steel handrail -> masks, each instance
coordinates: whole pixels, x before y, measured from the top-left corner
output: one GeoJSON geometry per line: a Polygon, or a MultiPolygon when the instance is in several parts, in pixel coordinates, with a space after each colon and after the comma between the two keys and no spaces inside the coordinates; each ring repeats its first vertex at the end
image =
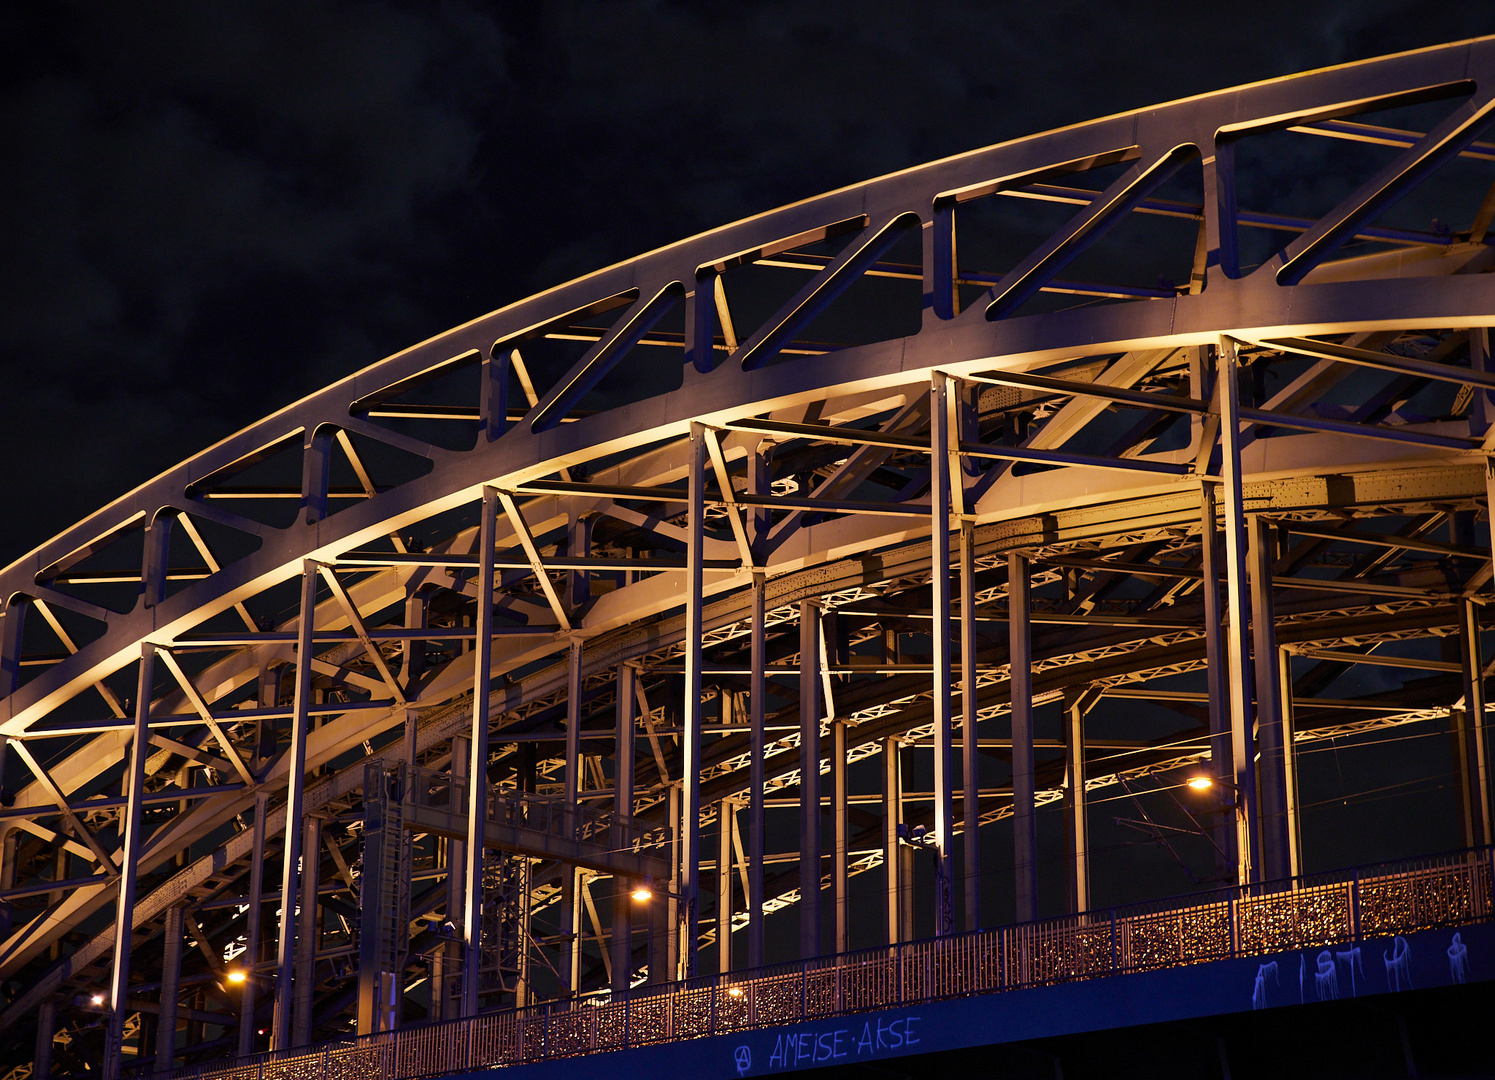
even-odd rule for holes
{"type": "Polygon", "coordinates": [[[929,1002],[1360,940],[1495,919],[1495,848],[1486,847],[1270,882],[1257,883],[943,937],[883,946],[746,971],[702,976],[614,996],[605,993],[498,1010],[325,1044],[264,1053],[238,1060],[185,1067],[166,1074],[173,1080],[298,1080],[309,1075],[367,1080],[411,1080],[471,1069],[604,1052],[929,1002]]]}

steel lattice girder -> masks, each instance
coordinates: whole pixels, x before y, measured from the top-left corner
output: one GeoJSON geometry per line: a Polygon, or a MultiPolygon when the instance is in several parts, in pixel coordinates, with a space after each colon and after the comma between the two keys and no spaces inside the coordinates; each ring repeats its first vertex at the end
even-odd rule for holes
{"type": "MultiPolygon", "coordinates": [[[[387,541],[496,487],[513,507],[499,519],[500,604],[512,629],[494,641],[496,755],[566,701],[568,641],[579,638],[588,711],[608,707],[613,668],[630,661],[649,671],[678,664],[685,637],[683,563],[629,561],[628,552],[557,556],[553,536],[589,514],[619,522],[656,555],[684,550],[688,434],[693,423],[716,432],[708,498],[724,525],[705,538],[703,648],[728,667],[749,636],[751,561],[767,574],[768,628],[789,661],[802,599],[873,622],[919,617],[911,600],[930,585],[928,386],[937,372],[970,381],[976,438],[961,436],[967,516],[975,521],[982,616],[1002,617],[1006,597],[998,568],[1009,551],[1033,555],[1040,583],[1081,574],[1092,598],[1064,616],[1066,632],[1035,638],[1034,694],[1082,685],[1136,685],[1204,663],[1203,613],[1197,601],[1200,487],[1219,428],[1219,400],[1195,392],[1189,366],[1225,339],[1251,344],[1259,364],[1306,354],[1315,366],[1253,412],[1242,464],[1247,512],[1315,524],[1312,543],[1375,544],[1345,519],[1412,521],[1390,562],[1350,564],[1338,578],[1279,576],[1279,640],[1322,649],[1456,630],[1458,598],[1488,593],[1488,548],[1429,541],[1426,525],[1485,507],[1488,440],[1475,412],[1420,421],[1320,415],[1312,405],[1369,363],[1404,378],[1487,386],[1488,375],[1442,361],[1495,321],[1490,249],[1483,239],[1375,232],[1375,213],[1451,156],[1493,157],[1478,139],[1495,103],[1495,39],[1481,39],[1224,91],[990,147],[849,187],[674,244],[503,308],[388,358],[271,416],[147,483],[5,569],[0,729],[45,767],[3,822],[51,835],[59,799],[103,826],[71,825],[75,854],[95,861],[95,877],[14,929],[0,948],[0,974],[16,973],[113,899],[111,800],[99,797],[128,757],[129,713],[107,679],[128,676],[144,641],[210,660],[187,668],[151,705],[158,801],[195,795],[149,842],[140,869],[148,873],[196,843],[217,848],[139,898],[137,928],[195,890],[227,887],[250,850],[247,830],[220,842],[225,826],[254,804],[235,707],[265,669],[293,662],[296,615],[262,628],[245,608],[316,561],[343,585],[317,608],[318,673],[362,707],[322,706],[325,723],[309,735],[308,766],[325,766],[419,713],[418,749],[433,752],[469,724],[473,675],[458,657],[404,684],[379,649],[407,638],[396,610],[419,588],[458,606],[475,598],[476,529],[457,529],[419,553],[387,541]],[[1398,149],[1387,166],[1256,270],[1239,269],[1233,147],[1253,133],[1294,127],[1334,136],[1345,117],[1404,102],[1469,91],[1442,126],[1398,149]],[[1042,288],[1074,291],[1056,275],[1119,219],[1160,209],[1146,201],[1161,173],[1200,159],[1204,201],[1186,212],[1202,232],[1194,288],[1097,307],[1024,315],[1019,304],[1042,288]],[[911,335],[770,364],[798,341],[814,316],[863,275],[907,273],[881,261],[901,228],[923,236],[921,330],[911,335]],[[959,283],[985,279],[954,263],[957,208],[1000,193],[1063,198],[1079,208],[1069,221],[961,311],[959,283]],[[375,423],[397,395],[465,361],[481,364],[481,390],[450,415],[480,422],[475,446],[455,451],[375,423]],[[281,528],[223,508],[223,478],[277,448],[302,454],[297,520],[281,528]],[[600,324],[593,347],[525,409],[507,407],[511,353],[551,327],[600,324]],[[739,335],[718,280],[732,267],[796,260],[817,270],[776,313],[739,335]],[[69,573],[130,529],[150,525],[137,603],[119,612],[81,598],[69,573]],[[643,401],[583,414],[585,395],[632,346],[652,341],[660,363],[684,366],[681,388],[643,401]],[[257,550],[198,571],[171,567],[166,529],[179,514],[254,538],[257,550]],[[1193,418],[1188,446],[1149,452],[1151,436],[1083,454],[1074,448],[1114,410],[1193,418]],[[762,438],[806,457],[813,492],[767,494],[744,475],[762,438]],[[382,490],[351,449],[351,436],[431,462],[427,474],[382,490]],[[21,618],[61,624],[60,610],[101,624],[81,648],[56,627],[64,656],[43,656],[21,618]],[[628,575],[580,606],[548,579],[587,572],[628,575]],[[999,443],[981,437],[982,422],[1028,405],[1031,429],[999,443]],[[1160,586],[1143,598],[1105,606],[1116,579],[1137,580],[1148,562],[1160,586]],[[342,509],[327,462],[346,451],[362,487],[342,509]],[[1091,166],[1131,166],[1103,191],[1057,187],[1091,166]],[[1386,254],[1331,261],[1339,245],[1358,234],[1401,244],[1386,254]],[[182,761],[212,766],[221,782],[198,790],[170,786],[182,761]],[[655,328],[670,303],[684,304],[684,335],[667,350],[655,328]],[[794,251],[828,238],[850,239],[840,253],[809,264],[794,251]],[[906,490],[859,496],[885,467],[903,478],[906,490]],[[750,541],[748,519],[769,510],[768,542],[750,541]],[[1410,335],[1432,340],[1421,355],[1385,349],[1410,335]],[[1057,467],[1023,475],[1005,465],[1017,459],[1057,467]],[[98,723],[98,693],[118,719],[98,723]],[[237,607],[250,629],[223,629],[237,607]],[[62,732],[85,740],[55,752],[62,732]]],[[[879,737],[928,734],[932,693],[927,673],[896,672],[843,692],[853,757],[875,751],[879,737]]],[[[2,1027],[108,955],[109,931],[78,944],[3,1016],[2,1027]]],[[[706,801],[746,790],[745,736],[718,741],[702,762],[706,801]]],[[[1006,649],[981,647],[982,717],[1004,710],[1006,649]]],[[[356,796],[362,772],[353,766],[308,784],[309,809],[356,796]]],[[[770,745],[769,785],[797,783],[796,733],[770,745]]],[[[286,759],[271,754],[253,779],[277,801],[286,784],[286,759]]],[[[640,768],[639,811],[659,803],[662,778],[640,768]]],[[[1390,706],[1366,725],[1425,713],[1390,706]]],[[[283,806],[268,818],[271,835],[284,829],[283,806]]],[[[1143,769],[1183,760],[1162,750],[1143,769]]],[[[461,641],[456,624],[427,638],[461,641]]]]}

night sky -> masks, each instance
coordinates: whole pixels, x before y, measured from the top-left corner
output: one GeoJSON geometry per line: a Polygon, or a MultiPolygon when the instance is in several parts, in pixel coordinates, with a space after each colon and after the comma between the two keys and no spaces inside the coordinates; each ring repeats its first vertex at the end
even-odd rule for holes
{"type": "Polygon", "coordinates": [[[0,5],[0,259],[0,359],[5,423],[0,428],[0,564],[9,561],[140,482],[286,403],[416,341],[571,277],[743,216],[930,159],[1092,117],[1304,69],[1495,32],[1495,6],[1378,0],[1323,4],[935,3],[319,3],[8,3],[0,5]]]}

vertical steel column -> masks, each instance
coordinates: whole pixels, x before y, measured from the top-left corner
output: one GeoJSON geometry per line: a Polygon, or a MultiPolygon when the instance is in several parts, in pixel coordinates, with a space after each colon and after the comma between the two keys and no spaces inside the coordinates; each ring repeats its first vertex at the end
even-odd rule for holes
{"type": "Polygon", "coordinates": [[[581,944],[584,935],[583,926],[583,868],[575,865],[563,866],[562,870],[563,876],[562,915],[570,929],[567,936],[562,979],[567,996],[574,996],[579,989],[580,975],[581,944]]]}
{"type": "Polygon", "coordinates": [[[1296,768],[1295,724],[1293,706],[1293,685],[1290,650],[1279,645],[1278,649],[1279,693],[1279,711],[1283,744],[1283,772],[1285,803],[1285,829],[1288,846],[1287,851],[1288,874],[1293,878],[1302,874],[1301,847],[1301,835],[1296,768]]]}
{"type": "Polygon", "coordinates": [[[1090,909],[1088,861],[1088,831],[1087,827],[1085,746],[1083,721],[1087,706],[1086,695],[1075,695],[1065,701],[1067,793],[1065,802],[1067,843],[1070,859],[1069,877],[1071,909],[1076,915],[1090,909]]]}
{"type": "MultiPolygon", "coordinates": [[[[1224,621],[1220,601],[1220,560],[1215,482],[1207,480],[1201,484],[1201,516],[1202,584],[1210,740],[1210,772],[1219,790],[1229,792],[1233,786],[1232,722],[1230,684],[1224,637],[1224,621]]],[[[1222,880],[1234,880],[1237,870],[1237,832],[1233,811],[1216,815],[1212,829],[1216,849],[1217,870],[1222,880]]]]}
{"type": "Polygon", "coordinates": [[[936,888],[934,933],[940,937],[953,931],[952,862],[953,836],[953,796],[951,779],[952,711],[950,522],[952,510],[952,478],[949,452],[953,395],[947,376],[936,372],[931,385],[931,515],[933,694],[934,820],[936,888]]]}
{"type": "MultiPolygon", "coordinates": [[[[582,641],[573,637],[568,650],[567,710],[563,786],[563,803],[568,821],[578,822],[578,799],[582,781],[580,751],[582,680],[582,641]]],[[[562,920],[561,935],[564,942],[563,982],[566,993],[575,994],[579,989],[580,954],[583,935],[580,901],[578,867],[567,867],[563,877],[562,920]]],[[[572,835],[576,834],[574,827],[567,830],[572,835]]]]}
{"type": "MultiPolygon", "coordinates": [[[[584,558],[590,556],[593,516],[588,513],[572,518],[568,532],[568,554],[573,557],[584,558]]],[[[584,566],[571,568],[567,573],[567,588],[566,605],[568,610],[574,612],[590,601],[590,570],[584,566]]]]}
{"type": "MultiPolygon", "coordinates": [[[[751,590],[749,743],[748,862],[746,904],[749,916],[747,965],[750,969],[764,965],[764,902],[765,816],[764,797],[766,738],[766,573],[762,565],[762,547],[770,527],[770,518],[765,508],[758,508],[749,512],[747,519],[749,539],[755,562],[751,590]]],[[[760,443],[748,459],[748,492],[757,495],[771,494],[771,477],[765,444],[760,443]]]]}
{"type": "Polygon", "coordinates": [[[173,1069],[176,1053],[176,1030],[183,933],[183,908],[174,904],[167,909],[163,939],[163,952],[155,1058],[155,1072],[166,1072],[173,1069]]]}
{"type": "Polygon", "coordinates": [[[1268,881],[1291,876],[1291,847],[1288,814],[1287,753],[1282,712],[1282,675],[1276,642],[1272,588],[1272,570],[1275,557],[1275,530],[1271,522],[1255,515],[1248,519],[1248,571],[1250,579],[1253,654],[1256,698],[1257,734],[1259,748],[1260,824],[1262,873],[1268,881]]]}
{"type": "Polygon", "coordinates": [[[479,1007],[484,850],[483,846],[487,808],[488,780],[487,776],[493,629],[493,598],[498,492],[484,486],[478,540],[473,699],[467,779],[467,834],[464,847],[464,897],[462,921],[463,945],[461,1015],[473,1015],[479,1007]]]}
{"type": "MultiPolygon", "coordinates": [[[[402,672],[406,701],[414,701],[417,694],[417,683],[425,668],[425,641],[409,638],[402,642],[402,672]]],[[[407,597],[405,604],[405,627],[412,630],[426,629],[428,621],[429,600],[425,594],[418,592],[407,597]]],[[[418,765],[417,754],[418,716],[416,709],[406,708],[402,756],[407,765],[414,767],[418,765]]]]}
{"type": "Polygon", "coordinates": [[[1466,598],[1462,601],[1460,645],[1463,673],[1465,706],[1460,745],[1461,773],[1460,782],[1465,808],[1465,833],[1467,846],[1484,846],[1495,840],[1492,832],[1490,786],[1489,782],[1485,688],[1477,604],[1466,598]]]}
{"type": "Polygon", "coordinates": [[[800,958],[807,959],[820,955],[821,901],[820,893],[821,853],[820,754],[820,698],[821,688],[819,636],[820,628],[819,610],[815,601],[805,600],[799,606],[799,696],[800,730],[799,764],[800,780],[800,958]]]}
{"type": "MultiPolygon", "coordinates": [[[[616,670],[616,721],[614,763],[614,810],[616,819],[632,818],[634,811],[634,729],[635,668],[621,663],[616,670]]],[[[632,916],[630,884],[615,877],[613,896],[611,938],[612,960],[612,989],[615,994],[625,993],[630,986],[632,967],[632,916]]],[[[622,846],[616,840],[614,846],[622,846]]]]}
{"type": "Polygon", "coordinates": [[[766,737],[765,729],[766,655],[766,575],[760,570],[753,572],[751,601],[750,684],[750,722],[748,887],[746,901],[749,915],[747,964],[750,969],[764,965],[764,904],[765,814],[764,797],[766,737]]]}
{"type": "Polygon", "coordinates": [[[835,929],[835,953],[849,952],[848,871],[848,831],[847,812],[848,802],[847,779],[847,725],[843,719],[834,719],[831,725],[833,749],[831,755],[832,804],[833,826],[832,889],[835,929]]]}
{"type": "Polygon", "coordinates": [[[700,845],[700,790],[702,703],[702,627],[704,535],[704,492],[707,449],[704,427],[692,422],[689,434],[686,610],[685,709],[682,743],[683,822],[681,836],[681,889],[683,948],[681,960],[686,978],[696,973],[700,845]]]}
{"type": "MultiPolygon", "coordinates": [[[[442,1003],[442,1020],[461,1015],[462,973],[465,936],[462,932],[466,891],[466,844],[464,840],[449,837],[446,843],[446,920],[454,929],[453,938],[444,947],[443,973],[445,982],[441,989],[442,1003]]],[[[453,792],[465,792],[471,756],[470,738],[459,733],[451,738],[449,767],[453,792]]],[[[516,1004],[523,1005],[523,987],[516,987],[516,1004]]]]}
{"type": "Polygon", "coordinates": [[[292,984],[295,965],[296,925],[294,915],[298,893],[297,887],[301,860],[301,829],[303,812],[307,738],[312,697],[312,675],[313,639],[318,571],[316,562],[305,560],[302,569],[291,739],[288,760],[287,791],[277,953],[277,967],[272,1034],[272,1049],[282,1049],[292,1045],[292,984]]]}
{"type": "Polygon", "coordinates": [[[1246,569],[1246,530],[1240,457],[1242,444],[1237,356],[1234,341],[1222,337],[1219,347],[1216,384],[1221,421],[1222,483],[1219,497],[1223,505],[1226,584],[1227,668],[1229,676],[1234,800],[1237,829],[1237,881],[1243,883],[1261,880],[1255,765],[1254,715],[1248,678],[1250,642],[1246,632],[1249,619],[1248,579],[1246,569]]]}
{"type": "Polygon", "coordinates": [[[312,994],[315,983],[315,961],[319,939],[318,908],[319,873],[321,860],[321,817],[307,816],[303,823],[298,926],[295,948],[295,974],[293,988],[292,1045],[307,1045],[311,1040],[312,994]]]}
{"type": "Polygon", "coordinates": [[[681,978],[681,906],[680,902],[682,861],[681,852],[683,841],[682,812],[682,784],[673,783],[669,785],[667,812],[671,830],[670,853],[671,876],[667,899],[664,905],[666,932],[664,941],[666,980],[675,980],[681,978]]]}
{"type": "Polygon", "coordinates": [[[31,1076],[31,1080],[51,1080],[52,1064],[52,1052],[55,1035],[55,1000],[47,999],[40,1004],[38,1011],[36,1041],[31,1076]]]}
{"type": "MultiPolygon", "coordinates": [[[[9,890],[15,886],[15,874],[18,837],[16,829],[0,827],[0,836],[4,836],[0,843],[0,889],[9,890]]],[[[0,900],[0,942],[9,937],[13,926],[14,910],[10,901],[0,900]]],[[[0,783],[3,783],[4,769],[4,752],[0,749],[0,783]]],[[[4,739],[0,736],[0,747],[4,746],[4,739]]]]}
{"type": "Polygon", "coordinates": [[[156,646],[147,642],[142,645],[138,674],[136,704],[128,776],[129,780],[124,815],[118,898],[116,907],[113,964],[110,975],[109,1011],[103,1072],[106,1080],[117,1080],[120,1073],[125,1015],[128,1007],[127,992],[139,860],[143,847],[143,800],[145,785],[145,763],[149,753],[149,720],[156,646]]]}
{"type": "Polygon", "coordinates": [[[238,1053],[240,1057],[249,1055],[254,1049],[255,1023],[255,1009],[263,902],[263,881],[266,840],[265,820],[268,810],[268,794],[262,790],[256,792],[253,829],[248,904],[246,915],[246,947],[244,957],[245,981],[242,985],[238,1039],[238,1053]]]}
{"type": "Polygon", "coordinates": [[[977,638],[975,616],[975,523],[963,516],[960,527],[960,576],[961,694],[962,702],[961,747],[963,787],[962,795],[965,929],[971,931],[980,928],[979,774],[977,638]]]}
{"type": "Polygon", "coordinates": [[[1037,852],[1032,707],[1029,559],[1016,553],[1008,556],[1008,603],[1010,676],[1014,852],[1014,866],[1017,921],[1035,920],[1038,915],[1036,881],[1037,852]]]}
{"type": "Polygon", "coordinates": [[[730,798],[724,798],[718,802],[717,813],[718,828],[717,839],[716,911],[717,923],[718,969],[723,975],[732,969],[732,947],[731,928],[732,906],[732,829],[736,811],[736,802],[730,798]]]}
{"type": "Polygon", "coordinates": [[[889,946],[901,941],[898,825],[901,819],[901,805],[898,762],[898,739],[890,736],[883,739],[884,784],[884,817],[883,856],[885,871],[885,894],[886,936],[889,946]]]}

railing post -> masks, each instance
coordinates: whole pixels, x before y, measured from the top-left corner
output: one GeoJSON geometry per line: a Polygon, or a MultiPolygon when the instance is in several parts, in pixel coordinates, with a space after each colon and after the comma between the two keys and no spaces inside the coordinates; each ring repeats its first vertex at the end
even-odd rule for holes
{"type": "Polygon", "coordinates": [[[1358,867],[1354,872],[1350,885],[1349,908],[1350,937],[1352,942],[1358,942],[1360,938],[1360,877],[1358,867]]]}
{"type": "Polygon", "coordinates": [[[1112,974],[1119,972],[1117,920],[1116,909],[1112,908],[1109,913],[1110,921],[1111,965],[1112,974]]]}
{"type": "Polygon", "coordinates": [[[1228,911],[1228,924],[1230,957],[1235,958],[1239,953],[1239,938],[1238,915],[1239,889],[1227,899],[1228,911]]]}

